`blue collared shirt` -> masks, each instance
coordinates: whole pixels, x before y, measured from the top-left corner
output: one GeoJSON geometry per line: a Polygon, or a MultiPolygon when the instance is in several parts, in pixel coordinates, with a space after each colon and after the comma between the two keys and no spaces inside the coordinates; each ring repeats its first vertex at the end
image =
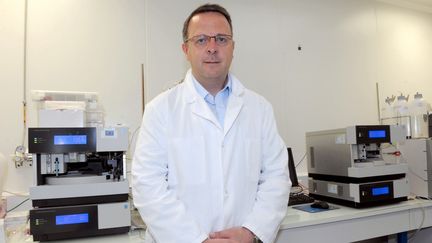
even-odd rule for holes
{"type": "Polygon", "coordinates": [[[209,107],[215,115],[219,122],[219,123],[222,127],[224,126],[224,122],[225,114],[229,96],[232,91],[232,82],[230,77],[228,74],[228,81],[224,88],[220,91],[214,96],[207,91],[194,77],[192,77],[193,83],[195,87],[195,88],[199,94],[206,102],[209,107]]]}

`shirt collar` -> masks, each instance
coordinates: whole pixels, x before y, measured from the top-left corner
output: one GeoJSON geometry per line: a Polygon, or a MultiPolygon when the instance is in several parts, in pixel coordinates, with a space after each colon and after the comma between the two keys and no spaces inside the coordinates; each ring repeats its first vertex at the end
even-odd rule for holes
{"type": "MultiPolygon", "coordinates": [[[[192,80],[195,88],[198,93],[204,100],[207,95],[211,95],[195,78],[192,74],[192,80]]],[[[232,81],[230,75],[228,75],[228,81],[223,89],[217,93],[228,91],[228,93],[229,95],[232,91],[232,81]]]]}

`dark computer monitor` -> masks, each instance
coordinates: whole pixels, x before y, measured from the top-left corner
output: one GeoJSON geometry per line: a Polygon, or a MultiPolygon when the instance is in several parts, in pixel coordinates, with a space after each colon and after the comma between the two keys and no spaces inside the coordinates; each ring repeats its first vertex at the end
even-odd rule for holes
{"type": "Polygon", "coordinates": [[[298,187],[299,185],[299,184],[296,171],[295,165],[293,157],[292,150],[290,147],[287,148],[288,152],[288,166],[290,177],[290,179],[292,183],[292,187],[298,187]]]}

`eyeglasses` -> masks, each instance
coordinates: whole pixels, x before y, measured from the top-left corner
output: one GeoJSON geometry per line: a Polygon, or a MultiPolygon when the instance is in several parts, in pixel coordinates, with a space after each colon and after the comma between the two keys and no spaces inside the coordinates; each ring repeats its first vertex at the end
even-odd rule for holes
{"type": "Polygon", "coordinates": [[[185,43],[191,41],[195,46],[199,47],[203,47],[207,46],[211,39],[214,38],[216,45],[221,46],[226,46],[232,39],[232,35],[219,34],[214,36],[210,36],[206,35],[202,34],[204,35],[200,35],[194,36],[186,40],[185,39],[185,43]]]}

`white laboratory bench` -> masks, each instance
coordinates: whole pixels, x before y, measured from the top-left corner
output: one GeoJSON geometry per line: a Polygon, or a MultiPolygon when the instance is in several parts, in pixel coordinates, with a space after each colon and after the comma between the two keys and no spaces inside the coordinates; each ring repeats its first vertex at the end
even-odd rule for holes
{"type": "Polygon", "coordinates": [[[416,199],[389,205],[362,209],[357,209],[336,205],[339,209],[315,213],[304,212],[290,207],[280,229],[276,242],[280,243],[303,242],[343,242],[343,243],[368,239],[383,236],[404,232],[416,229],[432,226],[432,201],[428,200],[416,199]]]}
{"type": "MultiPolygon", "coordinates": [[[[286,217],[283,221],[275,243],[307,242],[334,243],[343,243],[368,239],[418,229],[422,224],[422,227],[428,227],[432,226],[432,201],[419,199],[415,199],[390,205],[363,209],[357,209],[331,204],[340,208],[332,210],[314,213],[310,213],[302,211],[289,207],[286,217]]],[[[85,242],[92,243],[143,242],[144,231],[136,230],[127,234],[66,240],[50,242],[66,243],[85,242]]]]}

